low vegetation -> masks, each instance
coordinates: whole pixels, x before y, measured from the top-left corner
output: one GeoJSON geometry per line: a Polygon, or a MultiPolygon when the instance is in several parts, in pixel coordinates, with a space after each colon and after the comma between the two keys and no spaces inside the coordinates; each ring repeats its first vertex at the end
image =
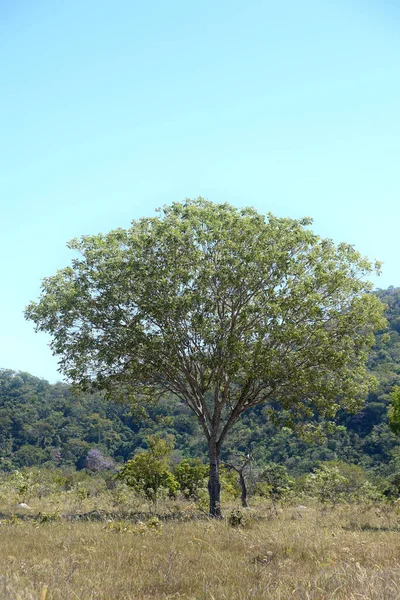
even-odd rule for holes
{"type": "MultiPolygon", "coordinates": [[[[0,595],[3,600],[141,600],[178,598],[213,600],[283,599],[316,600],[394,599],[399,597],[400,581],[400,549],[399,545],[400,519],[396,503],[359,497],[358,502],[330,501],[318,502],[310,496],[309,486],[290,499],[273,506],[269,498],[253,497],[251,509],[242,509],[229,494],[225,496],[224,510],[226,517],[221,520],[210,519],[195,502],[185,501],[181,496],[159,502],[157,515],[150,513],[142,498],[121,483],[109,490],[100,477],[76,475],[63,483],[63,491],[57,492],[53,474],[42,474],[42,487],[47,476],[47,489],[32,488],[27,492],[18,487],[18,475],[9,476],[2,486],[0,530],[0,595]],[[29,508],[17,507],[15,502],[29,497],[29,508]]],[[[21,473],[19,484],[26,474],[21,473]]]]}
{"type": "Polygon", "coordinates": [[[180,598],[213,600],[282,599],[326,600],[331,599],[396,599],[400,588],[400,547],[398,541],[400,530],[400,514],[395,496],[385,496],[380,489],[368,480],[361,468],[340,463],[324,463],[309,476],[291,480],[285,470],[272,464],[260,474],[264,480],[253,486],[249,510],[239,506],[240,487],[235,473],[222,470],[223,489],[222,494],[224,519],[209,519],[205,474],[193,484],[193,476],[201,474],[199,462],[184,461],[175,478],[176,494],[159,493],[156,504],[145,485],[129,485],[111,471],[96,472],[85,470],[70,473],[55,469],[30,469],[0,474],[0,597],[5,600],[139,600],[180,598]],[[188,482],[195,486],[190,495],[188,482]]]}

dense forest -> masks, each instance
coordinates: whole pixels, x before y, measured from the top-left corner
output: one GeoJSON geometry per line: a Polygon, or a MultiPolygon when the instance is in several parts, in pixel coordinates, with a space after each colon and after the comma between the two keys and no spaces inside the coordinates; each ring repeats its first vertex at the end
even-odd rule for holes
{"type": "MultiPolygon", "coordinates": [[[[203,457],[206,447],[197,422],[186,406],[178,404],[174,398],[166,396],[145,411],[127,404],[110,402],[100,393],[89,394],[75,393],[72,387],[63,383],[51,384],[30,374],[2,369],[0,375],[0,469],[9,470],[25,466],[57,466],[81,469],[85,467],[87,454],[92,447],[119,462],[127,460],[140,448],[146,447],[146,436],[156,433],[171,434],[175,437],[175,459],[182,457],[203,457]]],[[[400,441],[389,428],[387,422],[387,408],[390,401],[389,395],[395,385],[400,385],[400,287],[374,292],[387,306],[388,328],[376,334],[376,343],[369,359],[369,367],[378,383],[375,391],[369,395],[361,411],[355,415],[340,413],[337,419],[337,429],[323,444],[302,441],[288,428],[278,429],[267,419],[267,407],[260,406],[246,413],[227,442],[224,459],[229,459],[233,454],[250,452],[259,465],[272,461],[285,465],[291,474],[300,475],[311,470],[319,461],[340,460],[356,464],[385,477],[397,470],[400,463],[400,441]]]]}

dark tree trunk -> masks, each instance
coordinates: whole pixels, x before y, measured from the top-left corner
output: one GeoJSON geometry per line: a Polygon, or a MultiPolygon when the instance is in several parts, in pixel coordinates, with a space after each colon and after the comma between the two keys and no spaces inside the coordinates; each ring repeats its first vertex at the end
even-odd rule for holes
{"type": "Polygon", "coordinates": [[[216,444],[216,443],[210,440],[209,445],[210,471],[208,485],[210,505],[210,516],[218,518],[221,518],[220,497],[220,491],[221,487],[219,479],[219,455],[216,444]]]}
{"type": "Polygon", "coordinates": [[[243,475],[243,470],[239,470],[239,481],[241,489],[241,499],[242,507],[248,508],[247,497],[247,489],[245,479],[243,475]]]}
{"type": "Polygon", "coordinates": [[[239,483],[241,490],[241,502],[244,509],[249,507],[247,500],[247,489],[246,482],[244,474],[246,466],[252,461],[251,457],[249,453],[242,466],[238,467],[233,464],[225,463],[228,468],[234,470],[238,474],[239,478],[239,483]]]}

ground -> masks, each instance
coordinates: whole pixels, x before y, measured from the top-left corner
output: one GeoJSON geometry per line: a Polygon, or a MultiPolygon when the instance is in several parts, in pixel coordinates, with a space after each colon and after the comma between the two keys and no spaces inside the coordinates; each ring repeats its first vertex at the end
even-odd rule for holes
{"type": "Polygon", "coordinates": [[[349,506],[327,507],[312,505],[302,508],[291,506],[278,510],[278,514],[266,504],[260,504],[255,508],[243,512],[245,519],[243,526],[232,527],[228,520],[211,520],[189,508],[180,512],[170,510],[161,515],[169,519],[138,520],[133,518],[119,519],[99,512],[84,516],[78,514],[64,518],[24,511],[11,516],[3,515],[0,525],[0,597],[4,600],[142,600],[158,599],[223,600],[277,599],[326,600],[379,600],[400,598],[400,532],[396,508],[383,506],[349,506]]]}

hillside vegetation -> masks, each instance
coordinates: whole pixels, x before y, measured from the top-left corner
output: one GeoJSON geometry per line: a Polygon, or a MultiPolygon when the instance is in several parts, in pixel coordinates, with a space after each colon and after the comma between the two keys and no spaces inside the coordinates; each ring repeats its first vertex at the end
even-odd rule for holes
{"type": "MultiPolygon", "coordinates": [[[[146,437],[153,433],[172,434],[175,439],[174,461],[178,462],[183,456],[204,458],[205,446],[198,424],[186,406],[178,404],[166,395],[156,404],[143,410],[137,407],[133,410],[129,405],[110,402],[100,393],[90,394],[76,394],[70,385],[62,383],[52,385],[27,373],[0,370],[0,451],[1,469],[10,470],[27,466],[45,466],[79,469],[84,467],[89,449],[95,448],[119,462],[127,461],[138,449],[146,447],[146,437]]],[[[278,430],[268,421],[265,408],[259,407],[245,414],[228,441],[223,459],[228,460],[234,454],[251,452],[255,461],[261,465],[271,461],[285,465],[290,473],[296,476],[310,471],[320,461],[338,460],[357,464],[379,475],[386,476],[394,473],[400,460],[400,442],[387,426],[387,408],[390,401],[389,395],[394,386],[400,384],[400,287],[376,291],[377,296],[387,305],[388,329],[377,334],[375,347],[369,358],[369,367],[379,381],[376,391],[369,395],[362,410],[356,415],[340,413],[337,420],[338,430],[323,444],[307,443],[299,439],[287,428],[278,430]]]]}

